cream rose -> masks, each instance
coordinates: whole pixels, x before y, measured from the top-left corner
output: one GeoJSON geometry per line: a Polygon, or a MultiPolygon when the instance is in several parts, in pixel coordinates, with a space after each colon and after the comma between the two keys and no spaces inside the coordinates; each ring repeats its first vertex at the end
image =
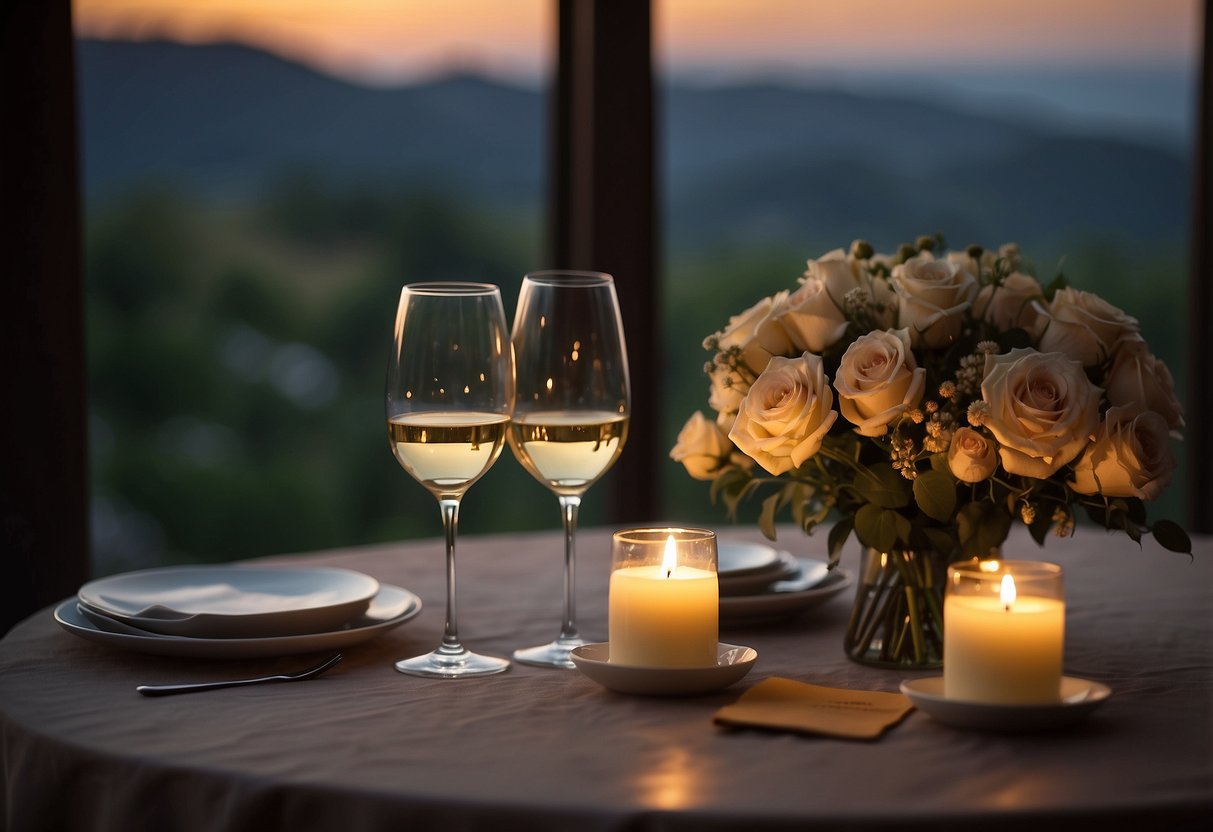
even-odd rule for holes
{"type": "Polygon", "coordinates": [[[940,348],[950,344],[959,335],[963,315],[971,305],[978,288],[975,278],[965,269],[955,263],[934,259],[930,252],[923,252],[893,268],[890,280],[892,287],[898,298],[898,325],[910,330],[911,344],[916,347],[940,348]]]}
{"type": "Polygon", "coordinates": [[[1132,408],[1137,413],[1148,409],[1161,415],[1171,430],[1177,433],[1184,426],[1183,409],[1175,394],[1173,378],[1166,364],[1150,353],[1142,341],[1133,340],[1118,349],[1105,381],[1106,397],[1112,406],[1132,408]]]}
{"type": "Polygon", "coordinates": [[[797,352],[809,351],[820,353],[838,341],[845,332],[849,322],[831,297],[825,282],[817,278],[809,278],[795,291],[788,295],[773,312],[773,318],[783,328],[792,347],[797,352]]]}
{"type": "Polygon", "coordinates": [[[996,445],[977,431],[967,427],[961,427],[955,431],[950,444],[947,457],[950,470],[961,482],[972,483],[983,481],[990,477],[998,466],[998,455],[996,445]]]}
{"type": "Polygon", "coordinates": [[[1074,468],[1075,479],[1069,485],[1080,494],[1098,494],[1108,497],[1135,497],[1145,500],[1156,499],[1170,482],[1176,463],[1169,446],[1168,425],[1163,417],[1151,411],[1136,412],[1129,408],[1113,407],[1108,410],[1093,443],[1074,468]]]}
{"type": "Polygon", "coordinates": [[[955,264],[979,281],[982,271],[988,272],[992,270],[997,260],[997,254],[988,250],[983,251],[979,261],[966,252],[949,252],[946,256],[946,261],[955,264]]]}
{"type": "Polygon", "coordinates": [[[1039,341],[1041,351],[1063,353],[1087,366],[1095,366],[1110,357],[1115,346],[1124,339],[1140,340],[1138,321],[1095,294],[1066,287],[1056,292],[1046,311],[1045,327],[1039,341]]]}
{"type": "Polygon", "coordinates": [[[925,384],[925,370],[917,367],[910,345],[910,337],[906,329],[870,333],[859,337],[846,349],[833,385],[839,396],[839,408],[843,416],[856,426],[855,431],[863,436],[880,436],[886,433],[891,422],[921,401],[925,384]]]}
{"type": "Polygon", "coordinates": [[[713,480],[724,462],[732,451],[732,446],[725,434],[716,423],[705,418],[703,414],[697,411],[690,418],[679,432],[676,443],[669,453],[670,458],[677,462],[681,462],[691,477],[701,480],[713,480]]]}
{"type": "MultiPolygon", "coordinates": [[[[715,348],[723,353],[735,348],[740,351],[740,359],[755,378],[765,369],[767,361],[774,355],[781,355],[793,351],[785,331],[775,320],[772,313],[785,300],[788,293],[784,291],[770,297],[764,298],[742,313],[731,317],[727,327],[704,341],[704,348],[709,349],[715,348]]],[[[722,356],[718,354],[716,361],[720,365],[722,356]]]]}
{"type": "Polygon", "coordinates": [[[1072,460],[1086,447],[1099,422],[1098,408],[1102,391],[1088,380],[1080,363],[1060,353],[1042,353],[1028,349],[1016,349],[1007,354],[987,356],[981,390],[989,411],[985,424],[1001,445],[999,452],[1003,467],[1010,473],[1039,478],[1047,477],[1072,460]]]}
{"type": "Polygon", "coordinates": [[[870,275],[865,268],[865,262],[849,256],[841,249],[836,249],[814,260],[808,260],[802,283],[817,281],[824,284],[831,299],[839,309],[845,310],[847,295],[856,289],[863,290],[868,300],[868,310],[872,313],[875,323],[881,328],[891,327],[895,322],[897,307],[897,299],[884,278],[870,275]]]}
{"type": "Polygon", "coordinates": [[[741,402],[749,388],[748,383],[735,372],[730,372],[726,367],[716,366],[710,376],[709,406],[719,414],[735,414],[740,406],[741,402]]]}
{"type": "Polygon", "coordinates": [[[1014,271],[1005,277],[999,286],[989,285],[982,287],[973,303],[973,312],[975,316],[983,318],[1001,330],[1016,328],[1026,330],[1035,340],[1043,326],[1041,304],[1043,300],[1042,288],[1036,278],[1014,271]]]}
{"type": "Polygon", "coordinates": [[[833,398],[820,357],[808,352],[797,359],[774,357],[747,393],[728,436],[746,454],[773,475],[780,475],[800,466],[820,449],[823,438],[837,417],[832,408],[833,398]]]}
{"type": "Polygon", "coordinates": [[[1005,243],[999,247],[998,253],[999,257],[1007,261],[1012,269],[1018,269],[1022,262],[1022,256],[1020,248],[1017,243],[1005,243]]]}

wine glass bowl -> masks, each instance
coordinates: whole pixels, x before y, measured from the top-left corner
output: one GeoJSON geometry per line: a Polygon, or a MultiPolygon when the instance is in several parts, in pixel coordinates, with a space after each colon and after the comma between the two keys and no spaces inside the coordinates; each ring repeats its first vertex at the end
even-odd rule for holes
{"type": "Polygon", "coordinates": [[[574,668],[569,652],[583,643],[575,622],[575,539],[577,514],[583,494],[612,466],[626,444],[630,411],[630,388],[625,340],[613,278],[602,272],[574,271],[542,271],[524,276],[512,333],[516,367],[517,399],[507,441],[522,466],[558,497],[565,531],[565,573],[564,616],[559,636],[548,644],[514,651],[514,660],[531,665],[574,668]]]}
{"type": "Polygon", "coordinates": [[[458,638],[455,587],[455,550],[460,502],[468,489],[493,465],[503,449],[514,402],[514,367],[500,294],[496,286],[478,283],[436,282],[405,285],[401,292],[388,366],[385,394],[389,446],[400,465],[438,500],[445,532],[447,565],[447,612],[442,644],[433,652],[397,662],[395,668],[406,674],[452,678],[499,673],[509,668],[508,660],[475,654],[467,650],[458,638]]]}

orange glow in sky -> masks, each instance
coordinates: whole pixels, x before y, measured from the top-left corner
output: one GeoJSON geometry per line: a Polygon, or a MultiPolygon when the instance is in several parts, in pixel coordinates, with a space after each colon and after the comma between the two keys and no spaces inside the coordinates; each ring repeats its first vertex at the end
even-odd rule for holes
{"type": "Polygon", "coordinates": [[[167,39],[190,43],[233,41],[251,45],[344,77],[383,84],[433,74],[454,66],[510,76],[536,76],[552,61],[550,27],[554,19],[554,0],[270,0],[73,0],[74,27],[79,36],[120,39],[167,39]]]}
{"type": "MultiPolygon", "coordinates": [[[[674,70],[725,64],[745,69],[860,68],[902,64],[940,66],[980,63],[1004,65],[1170,63],[1191,61],[1197,49],[1200,0],[797,0],[654,0],[658,52],[663,68],[674,70]]],[[[195,43],[229,40],[248,43],[342,76],[382,83],[407,80],[455,66],[514,76],[538,77],[549,64],[556,0],[204,0],[74,0],[75,26],[81,36],[140,39],[166,38],[195,43]]]]}

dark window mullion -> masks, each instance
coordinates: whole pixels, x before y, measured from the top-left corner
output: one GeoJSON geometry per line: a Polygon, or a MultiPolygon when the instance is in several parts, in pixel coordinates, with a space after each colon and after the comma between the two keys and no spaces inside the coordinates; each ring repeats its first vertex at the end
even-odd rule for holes
{"type": "Polygon", "coordinates": [[[73,40],[69,0],[17,0],[4,5],[0,26],[0,119],[6,139],[0,162],[0,250],[4,251],[3,300],[0,304],[0,354],[3,358],[3,401],[0,425],[0,634],[40,607],[74,593],[86,577],[88,565],[86,433],[83,302],[73,40]]]}
{"type": "Polygon", "coordinates": [[[629,352],[633,402],[628,444],[609,480],[612,520],[648,520],[661,516],[656,466],[662,457],[659,433],[661,352],[656,338],[660,302],[656,269],[656,194],[650,2],[646,0],[558,0],[558,54],[553,114],[550,216],[552,267],[605,270],[616,278],[629,352]]]}
{"type": "Polygon", "coordinates": [[[1189,410],[1184,450],[1188,456],[1189,484],[1189,514],[1192,531],[1213,533],[1213,436],[1208,429],[1213,416],[1213,158],[1213,54],[1213,0],[1204,2],[1203,39],[1200,76],[1200,98],[1196,136],[1192,238],[1192,252],[1189,325],[1189,410]]]}

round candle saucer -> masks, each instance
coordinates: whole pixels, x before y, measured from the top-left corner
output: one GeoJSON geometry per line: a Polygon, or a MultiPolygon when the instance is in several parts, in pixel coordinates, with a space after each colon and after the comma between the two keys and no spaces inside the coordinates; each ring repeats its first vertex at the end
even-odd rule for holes
{"type": "Polygon", "coordinates": [[[937,721],[959,728],[1009,733],[1036,731],[1063,727],[1077,722],[1086,717],[1111,695],[1110,688],[1101,683],[1073,677],[1063,677],[1061,683],[1061,696],[1059,702],[1038,704],[998,704],[948,699],[944,694],[944,680],[942,676],[902,681],[899,688],[919,709],[937,721]]]}
{"type": "Polygon", "coordinates": [[[750,671],[759,654],[753,648],[723,643],[717,644],[717,665],[706,667],[649,667],[613,664],[608,661],[610,643],[593,643],[577,647],[569,654],[580,673],[610,690],[621,693],[660,696],[671,696],[705,694],[723,689],[741,679],[750,671]]]}

